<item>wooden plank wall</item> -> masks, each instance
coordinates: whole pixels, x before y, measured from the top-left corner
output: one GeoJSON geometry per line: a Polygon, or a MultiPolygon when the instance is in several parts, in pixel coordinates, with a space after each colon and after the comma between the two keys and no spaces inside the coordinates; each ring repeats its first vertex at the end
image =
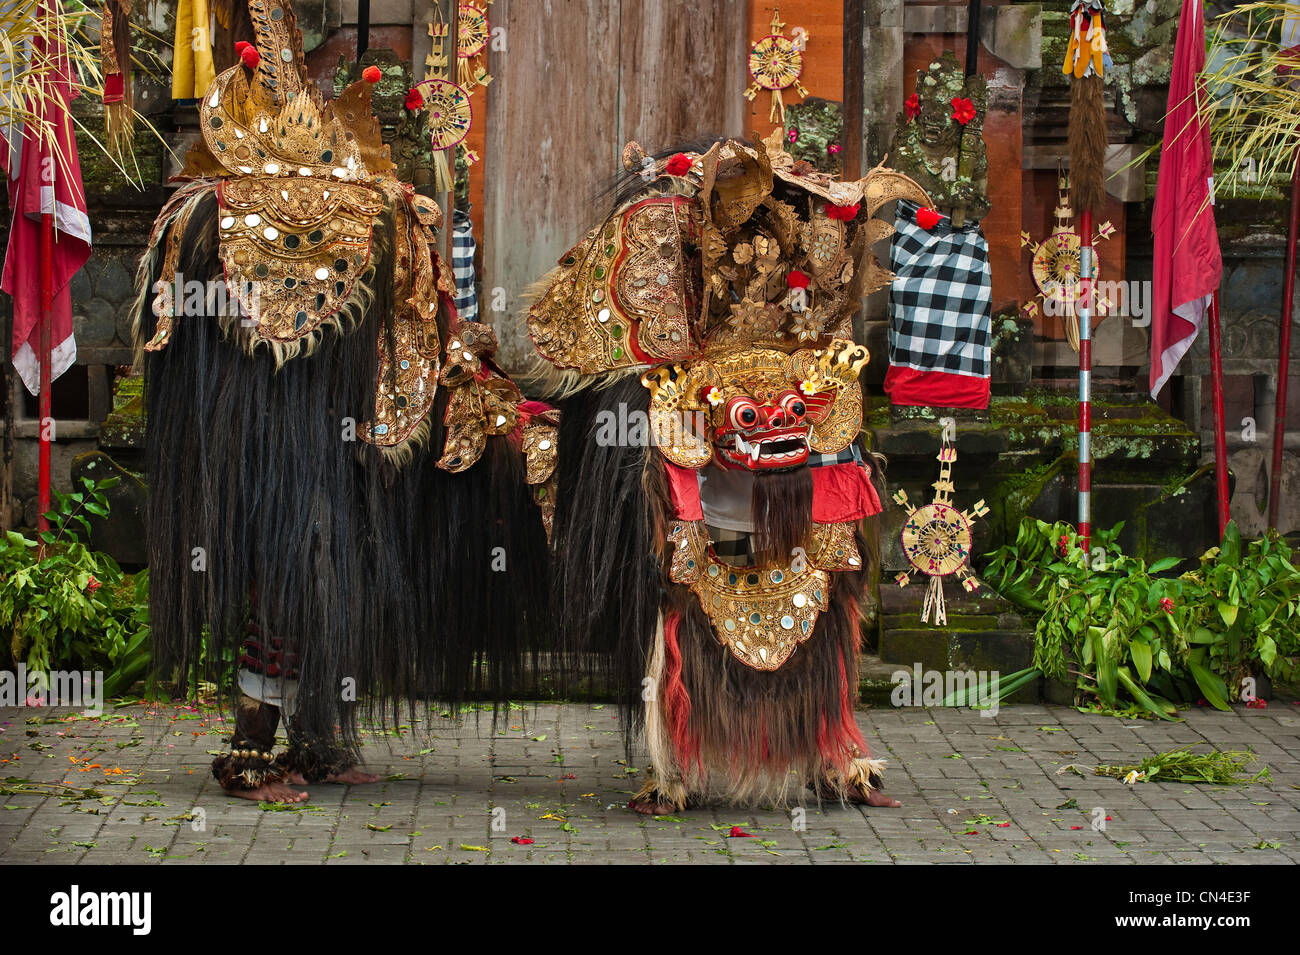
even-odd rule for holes
{"type": "Polygon", "coordinates": [[[507,50],[490,55],[483,164],[475,170],[483,179],[483,318],[496,324],[501,345],[497,356],[508,369],[521,370],[532,358],[531,345],[517,315],[523,289],[553,267],[560,256],[607,208],[599,193],[621,169],[620,152],[625,141],[635,138],[650,152],[661,151],[685,141],[745,133],[745,61],[750,37],[747,2],[705,3],[694,0],[496,0],[489,9],[493,25],[506,27],[507,50]]]}

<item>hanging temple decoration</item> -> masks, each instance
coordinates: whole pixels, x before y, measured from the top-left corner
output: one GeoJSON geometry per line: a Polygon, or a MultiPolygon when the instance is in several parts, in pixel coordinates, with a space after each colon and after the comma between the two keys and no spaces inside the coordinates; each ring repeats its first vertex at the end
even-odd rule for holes
{"type": "Polygon", "coordinates": [[[939,453],[940,471],[938,480],[932,484],[936,492],[930,503],[912,507],[905,491],[901,489],[894,494],[894,501],[909,511],[901,531],[901,543],[904,554],[913,570],[899,573],[895,579],[900,588],[908,585],[912,573],[929,575],[929,583],[920,618],[928,624],[933,613],[935,626],[947,623],[942,583],[944,578],[956,574],[967,592],[973,592],[980,584],[969,568],[973,539],[972,526],[975,520],[988,514],[989,510],[982,498],[968,511],[959,511],[953,506],[952,497],[955,490],[951,471],[957,457],[956,447],[943,440],[939,453]]]}

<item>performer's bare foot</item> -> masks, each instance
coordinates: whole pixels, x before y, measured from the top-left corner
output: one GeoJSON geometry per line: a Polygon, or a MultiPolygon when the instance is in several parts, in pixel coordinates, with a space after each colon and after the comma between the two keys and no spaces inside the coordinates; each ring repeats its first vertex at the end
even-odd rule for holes
{"type": "MultiPolygon", "coordinates": [[[[328,776],[322,782],[326,783],[347,785],[370,784],[377,782],[383,777],[379,774],[366,773],[354,767],[328,776]]],[[[290,782],[299,785],[306,785],[307,781],[300,772],[294,771],[289,774],[288,778],[290,782]]]]}
{"type": "Polygon", "coordinates": [[[309,798],[309,793],[295,790],[283,782],[268,782],[255,789],[228,789],[224,791],[230,796],[262,802],[291,803],[303,802],[309,798]]]}
{"type": "Polygon", "coordinates": [[[879,789],[871,788],[864,793],[856,787],[850,787],[846,795],[851,802],[873,807],[898,808],[902,806],[901,801],[889,797],[879,789]]]}
{"type": "Polygon", "coordinates": [[[676,807],[672,802],[654,798],[653,794],[633,798],[628,804],[628,808],[645,815],[658,816],[671,815],[677,811],[676,807]]]}

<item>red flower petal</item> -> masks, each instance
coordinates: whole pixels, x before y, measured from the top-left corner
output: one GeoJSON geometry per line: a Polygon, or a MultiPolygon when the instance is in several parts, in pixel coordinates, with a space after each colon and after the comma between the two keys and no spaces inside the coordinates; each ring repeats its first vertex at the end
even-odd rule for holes
{"type": "Polygon", "coordinates": [[[382,74],[380,70],[377,66],[372,65],[367,67],[363,70],[362,77],[366,82],[372,83],[376,83],[382,78],[382,74]]]}
{"type": "Polygon", "coordinates": [[[240,58],[243,63],[248,69],[255,70],[260,62],[260,54],[255,47],[248,45],[240,53],[240,58]]]}
{"type": "Polygon", "coordinates": [[[692,160],[685,153],[678,153],[669,159],[666,165],[666,170],[669,175],[680,177],[686,175],[690,170],[692,166],[692,160]]]}
{"type": "Polygon", "coordinates": [[[972,101],[968,98],[955,97],[950,101],[953,109],[952,119],[964,126],[974,119],[977,114],[972,101]]]}
{"type": "Polygon", "coordinates": [[[755,837],[754,834],[746,832],[740,826],[733,826],[730,831],[728,837],[732,838],[751,837],[755,837]]]}
{"type": "Polygon", "coordinates": [[[916,220],[918,225],[927,230],[933,229],[943,217],[938,211],[927,207],[918,210],[916,214],[916,220]]]}
{"type": "Polygon", "coordinates": [[[529,845],[534,844],[535,840],[529,837],[515,836],[517,837],[512,837],[511,842],[520,845],[529,845]]]}
{"type": "Polygon", "coordinates": [[[851,205],[838,205],[828,204],[825,208],[826,215],[831,219],[843,221],[849,221],[856,217],[860,209],[860,203],[856,203],[851,205]]]}
{"type": "Polygon", "coordinates": [[[806,289],[810,283],[810,277],[801,271],[796,269],[791,271],[787,276],[787,286],[793,289],[806,289]]]}
{"type": "Polygon", "coordinates": [[[424,100],[422,94],[418,88],[412,88],[408,93],[405,101],[405,105],[407,109],[412,111],[420,109],[424,104],[424,100]]]}
{"type": "Polygon", "coordinates": [[[905,111],[909,121],[918,117],[921,112],[921,108],[918,94],[914,93],[905,101],[905,111]]]}
{"type": "Polygon", "coordinates": [[[1010,822],[1004,822],[1002,823],[998,823],[996,827],[1003,828],[1007,828],[1011,826],[1010,822]]]}

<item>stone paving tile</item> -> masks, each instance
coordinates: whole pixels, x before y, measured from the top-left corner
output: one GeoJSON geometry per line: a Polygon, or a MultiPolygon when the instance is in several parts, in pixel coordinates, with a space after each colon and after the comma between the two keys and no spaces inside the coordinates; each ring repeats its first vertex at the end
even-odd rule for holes
{"type": "Polygon", "coordinates": [[[711,805],[675,816],[643,819],[624,807],[640,784],[640,770],[626,760],[616,708],[575,704],[514,707],[494,723],[490,713],[471,712],[460,723],[435,718],[401,735],[376,731],[367,735],[366,762],[386,779],[370,787],[314,786],[308,804],[282,809],[226,798],[209,775],[210,756],[221,750],[230,725],[213,712],[174,706],[124,706],[93,720],[67,710],[0,709],[0,864],[82,863],[89,864],[676,864],[1296,864],[1300,857],[1300,707],[1277,703],[1268,709],[1190,710],[1185,723],[1164,726],[1039,705],[1004,707],[995,716],[957,709],[862,709],[858,720],[877,755],[889,758],[888,791],[905,803],[899,811],[817,804],[810,793],[795,793],[788,808],[711,805]],[[1231,788],[1148,782],[1131,787],[1090,773],[1096,764],[1135,764],[1142,756],[1189,744],[1255,751],[1270,768],[1271,779],[1231,788]],[[731,837],[734,826],[753,837],[731,837]]]}

